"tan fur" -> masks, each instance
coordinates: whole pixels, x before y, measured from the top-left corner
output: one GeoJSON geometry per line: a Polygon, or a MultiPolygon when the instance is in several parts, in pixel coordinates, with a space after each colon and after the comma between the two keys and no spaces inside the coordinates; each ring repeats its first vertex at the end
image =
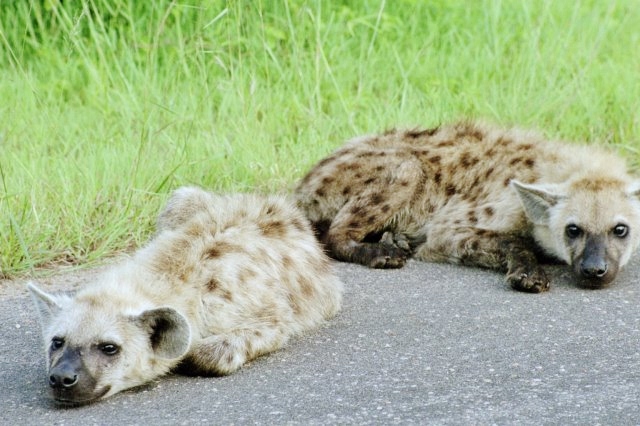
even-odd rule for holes
{"type": "Polygon", "coordinates": [[[303,215],[283,198],[252,195],[215,195],[196,188],[182,188],[173,195],[158,221],[158,233],[147,246],[138,251],[133,258],[114,267],[97,281],[86,285],[74,297],[49,295],[31,284],[30,288],[41,314],[53,397],[61,403],[81,404],[109,396],[124,389],[143,384],[173,369],[189,374],[217,375],[232,373],[249,360],[282,347],[290,337],[317,326],[340,309],[342,285],[334,275],[328,258],[323,253],[303,215]],[[115,346],[117,353],[109,355],[115,346]]]}
{"type": "Polygon", "coordinates": [[[383,134],[355,138],[316,165],[299,184],[296,190],[297,203],[305,212],[332,256],[338,259],[383,268],[401,267],[410,255],[422,260],[461,263],[506,270],[509,282],[518,290],[541,291],[548,288],[548,280],[536,261],[536,255],[549,256],[573,265],[585,285],[597,287],[610,282],[640,243],[640,204],[637,197],[640,186],[627,174],[624,162],[614,155],[596,147],[548,141],[537,133],[515,129],[506,130],[479,124],[464,122],[429,130],[393,131],[383,134]],[[569,242],[567,226],[577,225],[581,234],[569,242]],[[623,228],[614,231],[619,224],[630,230],[626,236],[616,236],[623,228]]]}

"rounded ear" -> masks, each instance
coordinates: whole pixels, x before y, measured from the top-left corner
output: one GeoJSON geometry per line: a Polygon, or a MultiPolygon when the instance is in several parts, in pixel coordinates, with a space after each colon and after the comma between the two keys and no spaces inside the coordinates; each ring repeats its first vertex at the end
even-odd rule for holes
{"type": "Polygon", "coordinates": [[[633,197],[640,198],[640,181],[633,181],[627,188],[627,193],[628,195],[633,197]]]}
{"type": "Polygon", "coordinates": [[[528,218],[536,225],[547,225],[549,220],[549,209],[557,203],[563,196],[557,193],[557,188],[552,185],[538,185],[524,184],[516,180],[511,180],[510,185],[515,190],[519,197],[528,218]]]}
{"type": "Polygon", "coordinates": [[[169,307],[164,307],[145,311],[136,318],[141,327],[148,333],[152,349],[158,357],[166,359],[176,359],[185,355],[189,348],[191,341],[191,330],[189,324],[184,316],[174,309],[169,307]]]}
{"type": "Polygon", "coordinates": [[[209,194],[203,189],[196,187],[181,187],[174,191],[171,195],[165,207],[161,212],[157,220],[157,230],[161,231],[165,230],[176,229],[188,222],[197,212],[205,210],[208,203],[209,194]]]}

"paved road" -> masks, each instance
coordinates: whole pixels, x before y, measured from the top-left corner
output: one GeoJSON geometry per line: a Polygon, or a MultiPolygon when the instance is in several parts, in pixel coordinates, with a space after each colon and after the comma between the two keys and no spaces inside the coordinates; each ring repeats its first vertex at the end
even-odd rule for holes
{"type": "Polygon", "coordinates": [[[540,424],[640,425],[640,259],[634,260],[610,289],[591,291],[573,287],[568,271],[561,267],[550,268],[555,279],[551,292],[540,295],[517,293],[503,285],[501,274],[453,266],[410,262],[403,270],[387,271],[371,270],[353,265],[337,264],[338,271],[346,284],[344,311],[324,328],[292,341],[287,348],[253,362],[236,374],[221,378],[165,377],[144,388],[123,393],[101,403],[74,409],[56,409],[49,404],[45,394],[44,361],[34,309],[26,295],[5,294],[0,301],[1,344],[0,349],[0,423],[7,424],[89,425],[94,424],[360,424],[540,424]]]}

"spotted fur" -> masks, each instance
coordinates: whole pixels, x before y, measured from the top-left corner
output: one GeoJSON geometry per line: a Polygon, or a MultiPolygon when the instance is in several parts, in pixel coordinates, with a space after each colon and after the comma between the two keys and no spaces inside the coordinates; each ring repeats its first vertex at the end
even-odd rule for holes
{"type": "Polygon", "coordinates": [[[610,283],[640,243],[640,183],[629,176],[622,159],[600,148],[545,140],[538,133],[514,129],[501,129],[475,123],[463,122],[428,130],[393,130],[380,135],[357,137],[318,163],[301,181],[296,190],[297,202],[311,221],[319,238],[334,258],[378,268],[400,268],[410,256],[423,260],[466,264],[507,271],[507,281],[516,289],[535,292],[546,290],[550,282],[538,262],[540,257],[552,258],[572,265],[582,285],[599,287],[610,283]]]}
{"type": "Polygon", "coordinates": [[[61,404],[82,404],[112,395],[121,390],[143,384],[173,369],[186,374],[217,375],[233,373],[248,361],[282,347],[290,337],[317,326],[340,309],[342,285],[332,272],[330,262],[315,239],[307,220],[291,203],[278,196],[236,195],[215,195],[196,188],[183,188],[176,191],[159,217],[157,235],[129,260],[115,266],[95,282],[89,283],[73,296],[47,294],[31,283],[29,287],[41,314],[51,394],[61,404]]]}

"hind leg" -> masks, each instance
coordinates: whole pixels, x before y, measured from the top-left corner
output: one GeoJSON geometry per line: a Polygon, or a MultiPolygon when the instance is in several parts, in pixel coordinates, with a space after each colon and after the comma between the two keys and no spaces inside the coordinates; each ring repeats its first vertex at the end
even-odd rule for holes
{"type": "Polygon", "coordinates": [[[407,161],[390,170],[387,176],[380,177],[375,184],[364,188],[360,194],[351,197],[337,213],[322,239],[333,258],[340,260],[362,264],[374,268],[398,268],[403,266],[412,251],[407,241],[401,236],[402,230],[393,230],[385,229],[391,219],[410,204],[417,187],[422,171],[416,163],[407,161]],[[377,242],[364,241],[371,234],[379,234],[383,237],[377,242]]]}
{"type": "Polygon", "coordinates": [[[217,376],[231,374],[240,368],[247,362],[259,356],[276,350],[283,346],[287,338],[281,331],[275,328],[262,327],[248,330],[238,330],[224,334],[214,335],[195,343],[180,365],[176,368],[176,372],[187,375],[217,376]]]}

